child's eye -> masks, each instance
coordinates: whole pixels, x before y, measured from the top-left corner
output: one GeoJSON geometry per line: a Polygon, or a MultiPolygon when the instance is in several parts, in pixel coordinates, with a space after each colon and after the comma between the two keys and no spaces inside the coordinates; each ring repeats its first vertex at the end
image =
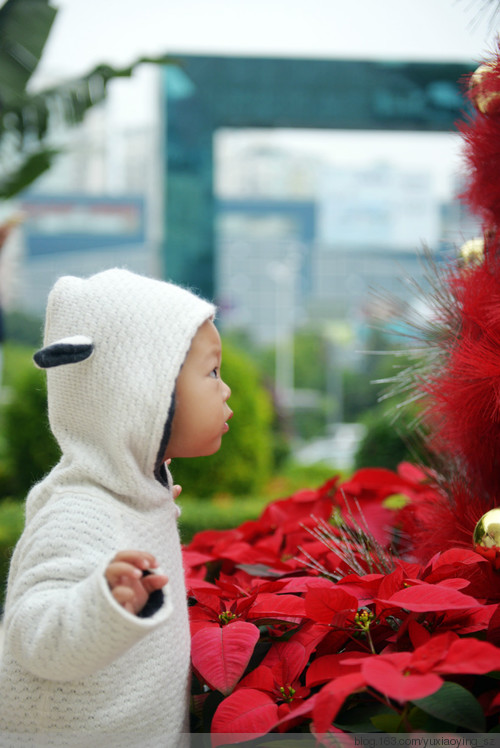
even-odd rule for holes
{"type": "Polygon", "coordinates": [[[219,374],[219,372],[218,367],[216,367],[210,372],[210,376],[214,378],[218,378],[219,374]]]}

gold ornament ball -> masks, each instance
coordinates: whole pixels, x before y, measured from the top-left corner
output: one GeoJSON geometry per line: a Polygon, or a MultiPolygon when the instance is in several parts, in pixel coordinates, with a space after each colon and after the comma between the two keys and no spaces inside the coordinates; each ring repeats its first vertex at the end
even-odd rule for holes
{"type": "Polygon", "coordinates": [[[484,552],[496,549],[500,550],[500,508],[497,507],[484,514],[481,518],[474,529],[473,541],[474,545],[474,550],[483,555],[491,555],[484,552]]]}
{"type": "Polygon", "coordinates": [[[464,265],[473,265],[480,264],[484,258],[484,240],[481,238],[475,238],[467,241],[460,247],[459,256],[464,265]]]}
{"type": "Polygon", "coordinates": [[[499,75],[499,71],[491,64],[482,64],[471,76],[469,85],[472,99],[478,111],[483,114],[491,116],[500,112],[500,91],[496,91],[488,90],[488,81],[491,83],[492,78],[499,75]]]}

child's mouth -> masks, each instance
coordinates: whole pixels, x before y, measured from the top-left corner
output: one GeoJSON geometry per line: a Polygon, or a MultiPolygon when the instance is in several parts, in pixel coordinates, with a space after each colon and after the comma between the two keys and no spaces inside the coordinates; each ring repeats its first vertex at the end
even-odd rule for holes
{"type": "Polygon", "coordinates": [[[228,421],[233,417],[233,413],[231,410],[227,418],[227,420],[224,424],[223,431],[225,434],[228,430],[229,432],[229,426],[228,421]]]}

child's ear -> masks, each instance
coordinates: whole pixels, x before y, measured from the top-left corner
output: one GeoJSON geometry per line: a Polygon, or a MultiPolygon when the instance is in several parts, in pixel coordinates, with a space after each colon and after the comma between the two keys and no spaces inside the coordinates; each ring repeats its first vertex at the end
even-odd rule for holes
{"type": "Polygon", "coordinates": [[[90,357],[93,354],[94,346],[91,339],[85,336],[78,335],[71,337],[61,339],[41,349],[34,354],[33,359],[36,366],[41,369],[45,369],[62,365],[78,363],[90,357]]]}

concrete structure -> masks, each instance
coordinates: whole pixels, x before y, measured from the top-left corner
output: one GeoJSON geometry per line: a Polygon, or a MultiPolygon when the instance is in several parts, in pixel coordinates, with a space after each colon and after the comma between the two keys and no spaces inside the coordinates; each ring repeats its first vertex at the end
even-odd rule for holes
{"type": "Polygon", "coordinates": [[[452,131],[465,106],[458,81],[475,67],[474,63],[366,62],[362,61],[227,57],[178,55],[178,67],[171,66],[164,70],[166,187],[165,221],[166,225],[162,272],[176,281],[199,288],[205,296],[212,297],[215,283],[215,261],[213,171],[213,137],[218,128],[262,127],[427,131],[452,131]]]}
{"type": "Polygon", "coordinates": [[[110,267],[119,266],[147,274],[157,274],[154,254],[146,236],[145,200],[141,196],[127,196],[113,197],[105,195],[96,196],[81,194],[27,194],[23,197],[20,207],[24,216],[23,227],[25,256],[20,273],[17,304],[27,311],[37,314],[43,313],[48,292],[57,277],[63,274],[87,275],[110,267]]]}

